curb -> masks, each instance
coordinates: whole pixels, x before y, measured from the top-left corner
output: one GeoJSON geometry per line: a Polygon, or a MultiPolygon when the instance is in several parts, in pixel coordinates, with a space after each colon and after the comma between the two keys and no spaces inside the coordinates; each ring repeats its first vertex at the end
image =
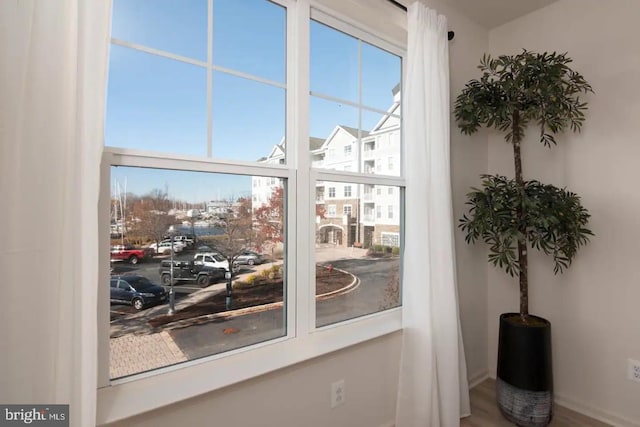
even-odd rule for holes
{"type": "MultiPolygon", "coordinates": [[[[239,316],[266,311],[279,308],[283,306],[283,302],[271,303],[213,314],[211,314],[180,320],[162,325],[162,330],[172,330],[186,327],[205,321],[225,320],[239,316]]],[[[342,288],[315,296],[316,301],[320,301],[332,298],[336,296],[348,293],[359,287],[360,283],[360,279],[351,273],[339,269],[335,269],[353,277],[352,283],[342,288]]]]}

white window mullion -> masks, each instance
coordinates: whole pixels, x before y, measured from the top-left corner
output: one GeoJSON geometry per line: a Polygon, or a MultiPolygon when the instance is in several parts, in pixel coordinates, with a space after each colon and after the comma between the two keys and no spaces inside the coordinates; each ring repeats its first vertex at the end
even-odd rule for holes
{"type": "Polygon", "coordinates": [[[298,307],[298,301],[300,289],[298,276],[299,242],[298,235],[299,219],[297,197],[300,190],[298,178],[295,169],[299,163],[297,157],[299,150],[296,142],[300,137],[300,116],[304,114],[302,110],[303,106],[298,93],[298,87],[300,79],[298,43],[299,21],[298,13],[299,5],[295,4],[288,4],[286,18],[286,66],[285,83],[286,87],[285,132],[285,161],[287,169],[291,172],[287,187],[286,220],[286,249],[285,257],[288,267],[287,272],[285,308],[287,336],[291,338],[298,334],[298,316],[300,311],[298,307]]]}
{"type": "MultiPolygon", "coordinates": [[[[98,388],[109,386],[110,382],[110,317],[109,288],[105,286],[98,286],[97,296],[98,300],[97,317],[98,328],[97,343],[98,347],[97,384],[98,388]]],[[[111,186],[111,155],[105,150],[100,168],[100,181],[98,207],[98,223],[102,225],[110,224],[111,186]]],[[[101,226],[98,231],[98,239],[99,245],[98,253],[99,257],[98,284],[108,284],[110,275],[107,260],[109,256],[109,244],[110,238],[108,226],[101,226]]]]}
{"type": "Polygon", "coordinates": [[[296,177],[297,181],[296,208],[297,227],[296,233],[299,237],[296,243],[296,254],[300,260],[306,259],[310,261],[296,263],[297,277],[297,291],[296,295],[297,317],[296,321],[297,329],[297,336],[305,337],[315,322],[315,289],[312,285],[315,281],[313,265],[315,265],[313,239],[315,229],[310,225],[314,224],[315,207],[315,188],[312,184],[310,175],[309,132],[309,111],[310,65],[309,61],[310,51],[310,8],[308,0],[299,0],[293,8],[295,25],[293,36],[292,50],[288,51],[288,60],[293,61],[294,101],[295,108],[289,117],[295,116],[295,133],[293,142],[296,146],[294,163],[297,170],[296,177]]]}

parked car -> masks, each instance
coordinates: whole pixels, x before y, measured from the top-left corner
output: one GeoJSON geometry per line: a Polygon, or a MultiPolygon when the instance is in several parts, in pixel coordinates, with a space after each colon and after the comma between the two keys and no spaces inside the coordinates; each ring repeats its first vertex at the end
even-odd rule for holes
{"type": "Polygon", "coordinates": [[[161,303],[167,300],[167,293],[163,287],[154,284],[146,277],[134,275],[128,276],[112,276],[110,280],[110,297],[111,303],[129,304],[133,306],[137,311],[155,303],[161,303]]]}
{"type": "MultiPolygon", "coordinates": [[[[217,282],[224,278],[226,270],[224,268],[210,267],[195,263],[194,261],[185,261],[173,260],[173,274],[174,284],[182,282],[192,282],[194,281],[200,285],[206,285],[217,282]]],[[[159,270],[159,274],[164,285],[171,285],[171,260],[162,260],[159,270]]]]}
{"type": "MultiPolygon", "coordinates": [[[[174,235],[173,238],[174,242],[179,242],[184,243],[185,247],[190,247],[194,245],[195,239],[195,237],[191,235],[174,235]]],[[[170,239],[170,234],[167,234],[163,236],[163,240],[165,240],[169,241],[170,239]]]]}
{"type": "MultiPolygon", "coordinates": [[[[171,243],[167,242],[161,242],[158,246],[155,242],[151,244],[147,247],[152,249],[158,254],[169,254],[171,251],[171,243]]],[[[175,243],[174,243],[173,247],[174,251],[174,253],[178,253],[182,251],[183,247],[182,246],[175,243]]]]}
{"type": "Polygon", "coordinates": [[[235,260],[235,263],[238,264],[259,265],[265,261],[261,254],[251,251],[245,251],[238,256],[235,260]]]}
{"type": "MultiPolygon", "coordinates": [[[[177,240],[174,240],[173,242],[176,247],[180,247],[180,249],[181,251],[185,249],[187,246],[187,244],[185,242],[177,240]]],[[[170,248],[170,246],[171,240],[169,239],[164,239],[159,243],[169,245],[170,248]]]]}
{"type": "Polygon", "coordinates": [[[228,260],[219,253],[215,252],[206,252],[204,253],[196,253],[194,256],[194,264],[201,265],[209,267],[222,268],[226,271],[229,271],[229,265],[228,260]]]}
{"type": "Polygon", "coordinates": [[[174,236],[174,241],[178,241],[183,243],[187,246],[185,247],[190,247],[194,245],[194,239],[189,237],[190,236],[182,235],[177,235],[179,236],[174,236]]]}
{"type": "Polygon", "coordinates": [[[151,254],[148,248],[141,248],[143,249],[136,248],[132,245],[126,244],[128,245],[115,245],[111,247],[110,256],[111,261],[127,261],[134,265],[143,260],[151,254]]]}

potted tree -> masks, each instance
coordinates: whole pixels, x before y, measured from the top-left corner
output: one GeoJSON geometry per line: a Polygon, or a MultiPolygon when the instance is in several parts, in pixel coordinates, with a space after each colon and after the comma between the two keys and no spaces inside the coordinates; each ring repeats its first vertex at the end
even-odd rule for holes
{"type": "Polygon", "coordinates": [[[587,243],[592,233],[587,227],[589,215],[577,195],[565,189],[533,180],[525,180],[522,167],[521,146],[526,130],[535,123],[539,130],[539,141],[548,148],[556,144],[555,134],[569,129],[576,132],[581,129],[587,104],[580,99],[580,94],[593,91],[591,87],[580,74],[570,68],[571,59],[564,54],[524,52],[520,54],[495,58],[485,55],[480,64],[481,77],[468,82],[455,101],[455,117],[460,130],[466,134],[474,133],[482,126],[505,132],[505,140],[512,145],[515,168],[515,179],[497,175],[483,175],[481,188],[473,188],[467,196],[469,211],[460,221],[459,226],[465,233],[466,243],[483,240],[489,247],[488,261],[520,280],[520,309],[518,313],[504,313],[500,317],[497,381],[497,399],[500,410],[507,419],[523,426],[546,426],[552,418],[553,384],[551,361],[551,333],[549,320],[529,314],[528,297],[529,280],[527,251],[530,247],[552,256],[556,275],[569,267],[579,247],[587,243]]]}

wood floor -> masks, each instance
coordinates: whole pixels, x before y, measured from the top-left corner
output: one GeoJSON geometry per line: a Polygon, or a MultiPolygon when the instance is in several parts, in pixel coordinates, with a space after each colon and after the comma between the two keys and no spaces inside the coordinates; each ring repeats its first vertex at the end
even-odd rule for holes
{"type": "MultiPolygon", "coordinates": [[[[489,379],[483,382],[472,389],[470,393],[471,397],[471,407],[472,415],[461,420],[460,427],[510,427],[514,425],[503,418],[498,409],[495,400],[495,380],[489,379]]],[[[592,419],[569,409],[556,405],[554,408],[554,416],[550,426],[553,427],[610,427],[609,425],[592,419]]]]}

